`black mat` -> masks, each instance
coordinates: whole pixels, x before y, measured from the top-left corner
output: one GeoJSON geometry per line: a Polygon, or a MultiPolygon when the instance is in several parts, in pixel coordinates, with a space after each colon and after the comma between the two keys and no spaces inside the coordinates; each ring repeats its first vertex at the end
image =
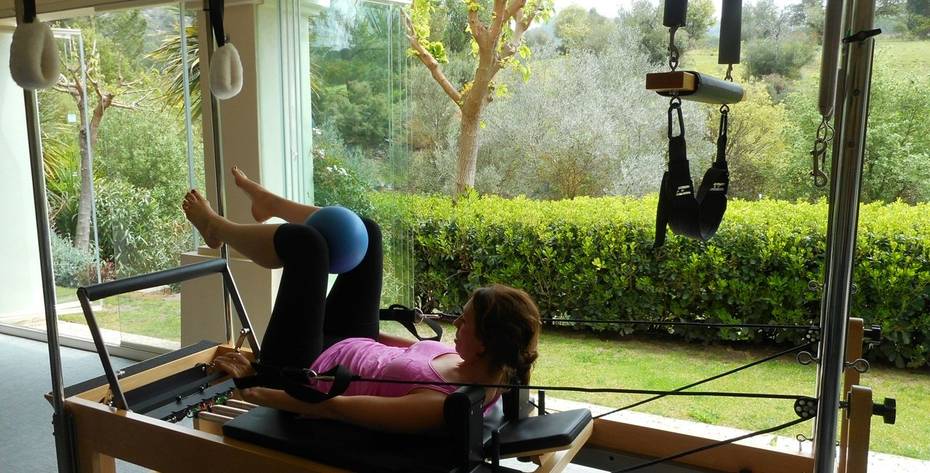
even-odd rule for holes
{"type": "Polygon", "coordinates": [[[341,422],[301,419],[292,414],[264,407],[257,407],[225,424],[223,431],[226,436],[327,464],[356,471],[377,472],[452,473],[457,467],[450,459],[449,438],[443,434],[425,435],[392,434],[355,427],[341,422]]]}
{"type": "MultiPolygon", "coordinates": [[[[302,419],[291,414],[260,406],[227,423],[222,430],[226,436],[353,471],[380,472],[454,472],[457,466],[450,458],[449,438],[443,434],[425,435],[410,435],[386,433],[366,429],[339,422],[302,419]]],[[[501,446],[500,451],[502,455],[567,447],[581,432],[591,419],[590,411],[585,408],[556,414],[525,419],[507,424],[500,431],[501,446]]]]}

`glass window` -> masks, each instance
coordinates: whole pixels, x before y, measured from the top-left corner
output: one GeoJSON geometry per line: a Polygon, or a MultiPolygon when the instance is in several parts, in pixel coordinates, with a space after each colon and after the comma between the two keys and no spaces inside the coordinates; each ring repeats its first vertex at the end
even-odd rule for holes
{"type": "MultiPolygon", "coordinates": [[[[180,209],[181,198],[189,187],[203,187],[204,176],[201,141],[196,29],[192,26],[195,12],[173,6],[118,11],[56,21],[53,26],[61,51],[62,77],[55,87],[39,92],[39,98],[53,255],[61,335],[88,339],[89,335],[75,295],[75,287],[176,267],[182,253],[196,248],[196,237],[180,209]]],[[[179,296],[176,287],[163,287],[101,300],[93,306],[107,343],[164,349],[179,346],[180,334],[179,296]]],[[[22,326],[44,329],[42,313],[15,322],[22,326]]]]}
{"type": "Polygon", "coordinates": [[[405,35],[401,3],[336,0],[329,7],[310,17],[310,65],[313,135],[312,155],[315,205],[341,205],[371,217],[380,224],[385,236],[385,285],[382,298],[384,306],[396,303],[412,305],[412,241],[410,230],[403,227],[397,215],[377,204],[378,194],[392,192],[400,188],[407,178],[405,167],[410,155],[408,134],[409,104],[407,41],[405,35]]]}

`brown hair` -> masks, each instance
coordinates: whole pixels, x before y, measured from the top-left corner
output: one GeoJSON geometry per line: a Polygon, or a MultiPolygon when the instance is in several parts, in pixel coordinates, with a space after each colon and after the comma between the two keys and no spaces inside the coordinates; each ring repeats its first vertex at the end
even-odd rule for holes
{"type": "Polygon", "coordinates": [[[472,294],[471,305],[473,310],[477,337],[483,344],[492,369],[504,370],[507,382],[528,384],[533,363],[538,358],[537,345],[541,326],[539,310],[530,296],[524,291],[500,284],[478,289],[472,294]]]}

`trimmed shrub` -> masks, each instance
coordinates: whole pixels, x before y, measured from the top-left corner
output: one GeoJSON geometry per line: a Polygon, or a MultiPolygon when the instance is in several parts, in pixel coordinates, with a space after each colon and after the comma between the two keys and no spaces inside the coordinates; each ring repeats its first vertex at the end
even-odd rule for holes
{"type": "Polygon", "coordinates": [[[50,235],[53,269],[56,285],[71,288],[94,282],[94,255],[90,252],[81,250],[73,247],[70,241],[58,235],[55,231],[51,231],[50,235]]]}
{"type": "MultiPolygon", "coordinates": [[[[524,289],[535,298],[545,316],[597,321],[630,319],[771,324],[816,324],[819,319],[820,294],[809,289],[810,281],[823,282],[827,205],[766,200],[756,202],[732,201],[720,232],[707,244],[671,235],[663,249],[653,250],[656,196],[637,199],[622,197],[584,198],[556,201],[467,196],[455,202],[443,197],[380,195],[374,199],[380,215],[395,213],[415,234],[415,294],[423,309],[459,310],[473,288],[499,282],[524,289]]],[[[858,289],[853,298],[852,314],[884,328],[885,339],[871,354],[903,366],[925,366],[930,348],[930,318],[924,317],[930,295],[930,215],[928,205],[909,206],[897,203],[862,205],[854,280],[858,289]]],[[[802,343],[805,332],[685,328],[668,329],[671,334],[694,340],[802,343]]],[[[629,326],[583,323],[578,326],[627,333],[643,329],[629,326]]]]}

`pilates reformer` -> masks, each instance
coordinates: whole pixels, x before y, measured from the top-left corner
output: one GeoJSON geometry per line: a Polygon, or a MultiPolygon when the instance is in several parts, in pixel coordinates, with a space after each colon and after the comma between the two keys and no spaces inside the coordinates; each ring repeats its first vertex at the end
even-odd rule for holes
{"type": "MultiPolygon", "coordinates": [[[[197,467],[217,469],[258,462],[264,471],[367,471],[425,472],[516,471],[499,465],[500,458],[532,458],[540,472],[559,471],[582,452],[585,464],[615,469],[614,458],[626,451],[668,458],[669,447],[689,454],[679,461],[720,471],[787,471],[809,471],[810,457],[734,444],[721,445],[727,455],[699,452],[707,447],[706,439],[595,417],[586,408],[548,414],[543,391],[536,400],[540,416],[530,416],[529,390],[516,388],[504,396],[499,411],[483,416],[484,390],[472,387],[459,389],[447,399],[444,411],[447,429],[434,435],[408,435],[388,434],[333,421],[301,419],[292,414],[235,400],[232,380],[205,368],[217,355],[240,349],[248,357],[260,349],[225,260],[216,260],[78,289],[78,295],[105,371],[105,375],[67,388],[65,406],[73,417],[79,471],[110,471],[115,457],[162,471],[177,471],[197,467]],[[149,287],[175,283],[220,272],[242,327],[236,343],[219,344],[207,341],[128,367],[119,373],[113,369],[90,303],[104,298],[149,287]],[[176,455],[161,455],[150,450],[153,443],[172,450],[176,455]],[[121,432],[119,438],[106,438],[94,432],[121,432]],[[191,459],[191,454],[203,449],[209,458],[191,459]],[[193,418],[193,429],[176,423],[187,418],[193,418]],[[242,347],[248,341],[251,351],[242,347]]],[[[847,384],[859,417],[853,429],[849,451],[859,454],[850,464],[860,464],[863,438],[867,446],[868,422],[873,413],[893,419],[894,405],[871,407],[870,393],[847,374],[847,384]]],[[[427,338],[418,333],[415,323],[430,321],[423,313],[394,306],[382,310],[382,319],[403,322],[417,339],[427,338]]],[[[849,331],[859,338],[850,347],[850,365],[861,366],[862,321],[856,318],[849,331]]],[[[813,398],[796,403],[794,408],[813,409],[813,398]]],[[[441,335],[441,326],[432,323],[433,338],[441,335]]],[[[812,416],[799,413],[802,421],[812,416]]]]}
{"type": "MultiPolygon", "coordinates": [[[[249,357],[260,348],[225,260],[216,260],[78,289],[78,296],[105,372],[104,376],[65,389],[76,420],[87,414],[88,434],[75,436],[82,442],[96,429],[93,411],[118,409],[123,415],[113,421],[126,423],[118,429],[131,443],[140,438],[128,433],[159,422],[172,424],[189,417],[194,419],[195,429],[223,437],[213,448],[231,449],[243,455],[253,449],[236,450],[236,440],[306,458],[299,468],[290,465],[289,471],[325,471],[331,467],[354,471],[431,472],[511,471],[498,465],[501,458],[535,458],[540,472],[560,471],[588,439],[593,428],[590,410],[580,409],[542,416],[530,416],[527,390],[515,390],[504,396],[500,410],[484,417],[484,389],[463,387],[448,397],[444,409],[446,430],[435,435],[407,435],[387,434],[338,422],[302,419],[292,414],[240,402],[224,405],[232,396],[234,384],[226,375],[205,369],[216,355],[239,349],[249,357]],[[220,272],[242,327],[236,345],[204,342],[132,366],[118,373],[113,369],[90,303],[103,298],[165,284],[171,284],[220,272]],[[251,350],[241,348],[247,340],[251,350]],[[97,399],[96,407],[86,404],[97,399]]],[[[153,464],[138,447],[129,452],[110,450],[127,444],[108,441],[119,445],[88,445],[78,451],[80,471],[99,471],[103,455],[116,456],[164,471],[177,471],[176,460],[165,456],[153,464]]],[[[183,444],[203,437],[176,425],[162,431],[158,445],[183,444]]],[[[417,314],[394,307],[382,311],[386,319],[412,323],[417,314]]],[[[434,338],[441,335],[441,326],[433,324],[434,338]]],[[[423,340],[414,327],[412,334],[423,340]]]]}
{"type": "MultiPolygon", "coordinates": [[[[227,340],[225,344],[203,343],[129,367],[117,374],[110,368],[104,377],[67,388],[62,387],[44,185],[34,84],[42,85],[42,77],[27,78],[23,83],[43,284],[53,390],[49,397],[55,409],[53,420],[60,471],[114,471],[114,457],[162,471],[240,471],[344,471],[336,467],[235,438],[235,432],[251,415],[275,417],[269,425],[292,425],[287,417],[230,400],[224,409],[217,405],[230,394],[228,380],[203,378],[213,376],[202,368],[217,355],[239,348],[246,339],[256,350],[258,346],[251,331],[240,332],[240,341],[233,343],[230,319],[227,325],[227,340]],[[199,431],[165,421],[194,414],[199,431]],[[224,412],[236,417],[221,427],[219,422],[224,412]]],[[[843,0],[828,0],[820,108],[830,133],[818,133],[814,156],[814,174],[819,183],[826,182],[822,164],[828,140],[848,144],[833,147],[827,266],[823,291],[820,350],[809,359],[820,364],[813,456],[729,443],[679,459],[680,463],[718,471],[782,472],[787,471],[833,472],[838,414],[846,409],[840,439],[840,472],[865,472],[870,418],[875,414],[893,422],[895,410],[892,402],[874,405],[869,389],[857,386],[862,324],[848,317],[853,255],[871,70],[874,1],[856,0],[845,9],[843,0]],[[843,66],[836,69],[842,31],[853,32],[842,41],[843,66]],[[838,110],[833,127],[828,125],[835,103],[838,110]],[[845,80],[837,86],[838,69],[845,80]]],[[[666,457],[684,449],[701,449],[708,439],[604,418],[592,421],[566,446],[567,439],[555,440],[566,453],[540,453],[540,467],[556,471],[580,449],[586,465],[610,467],[613,456],[623,452],[651,457],[666,457]]],[[[521,448],[505,446],[506,425],[495,427],[497,435],[476,426],[477,417],[469,410],[476,393],[466,389],[452,396],[449,423],[461,422],[461,429],[449,432],[451,444],[467,468],[494,469],[493,460],[521,448]]],[[[690,72],[667,77],[656,89],[698,99],[717,84],[710,78],[690,72]]],[[[21,24],[36,22],[33,2],[16,2],[21,24]]],[[[511,421],[521,422],[525,404],[519,396],[510,402],[511,421]]],[[[95,339],[102,359],[107,355],[98,330],[95,339]]],[[[217,167],[222,168],[221,148],[215,151],[217,167]]],[[[92,290],[84,296],[100,296],[92,290]]],[[[540,452],[521,452],[532,457],[540,452]]],[[[217,210],[222,214],[222,197],[217,210]]]]}

